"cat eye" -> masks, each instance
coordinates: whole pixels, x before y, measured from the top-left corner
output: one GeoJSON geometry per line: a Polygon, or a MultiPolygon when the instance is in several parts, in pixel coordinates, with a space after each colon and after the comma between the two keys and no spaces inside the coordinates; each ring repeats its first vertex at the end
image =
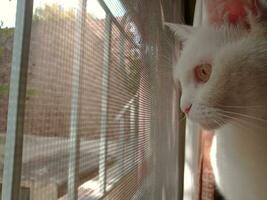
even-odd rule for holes
{"type": "Polygon", "coordinates": [[[203,64],[196,66],[194,70],[196,80],[200,82],[204,82],[204,83],[208,81],[210,77],[212,69],[211,65],[209,64],[203,64]]]}

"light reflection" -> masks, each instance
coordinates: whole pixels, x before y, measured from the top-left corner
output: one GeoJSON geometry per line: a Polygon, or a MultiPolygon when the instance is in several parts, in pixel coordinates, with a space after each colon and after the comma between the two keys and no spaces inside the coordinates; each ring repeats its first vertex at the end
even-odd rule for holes
{"type": "Polygon", "coordinates": [[[7,0],[3,0],[1,1],[0,12],[0,23],[1,27],[14,27],[15,25],[15,21],[16,9],[17,1],[13,0],[11,1],[7,0]]]}
{"type": "Polygon", "coordinates": [[[107,6],[110,10],[113,15],[117,17],[121,17],[121,16],[125,15],[126,12],[124,7],[121,2],[121,0],[103,0],[107,6]]]}
{"type": "Polygon", "coordinates": [[[213,137],[213,139],[211,149],[210,155],[211,159],[210,159],[211,161],[213,172],[215,176],[217,179],[218,180],[215,180],[219,182],[219,176],[217,164],[217,137],[213,137]]]}
{"type": "Polygon", "coordinates": [[[106,17],[106,13],[105,12],[99,3],[98,0],[90,0],[89,2],[88,0],[87,7],[87,13],[88,13],[93,17],[97,19],[102,19],[106,17]]]}
{"type": "Polygon", "coordinates": [[[100,186],[99,181],[93,180],[89,180],[91,181],[88,181],[82,185],[80,186],[84,189],[90,189],[96,191],[94,190],[99,190],[100,186]]]}
{"type": "MultiPolygon", "coordinates": [[[[16,6],[17,2],[16,0],[3,0],[2,2],[1,0],[0,13],[0,23],[1,27],[14,27],[15,25],[16,6]]],[[[59,5],[62,9],[67,10],[73,9],[77,7],[79,0],[35,0],[34,3],[34,10],[37,8],[42,8],[46,5],[59,5]]],[[[87,12],[93,17],[97,19],[102,19],[106,16],[105,12],[100,5],[98,1],[99,0],[90,0],[87,4],[87,12]]],[[[110,10],[115,17],[119,17],[124,16],[126,12],[124,7],[120,1],[121,0],[104,0],[110,10]]]]}

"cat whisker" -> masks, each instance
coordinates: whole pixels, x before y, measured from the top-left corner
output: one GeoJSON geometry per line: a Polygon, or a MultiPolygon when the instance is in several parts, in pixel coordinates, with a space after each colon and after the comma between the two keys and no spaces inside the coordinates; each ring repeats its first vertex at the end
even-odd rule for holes
{"type": "Polygon", "coordinates": [[[220,128],[221,125],[218,121],[214,119],[213,122],[219,126],[220,128]]]}
{"type": "Polygon", "coordinates": [[[247,122],[244,121],[238,118],[235,118],[231,116],[225,115],[221,113],[217,113],[223,117],[229,118],[229,119],[233,120],[235,124],[241,128],[245,128],[248,129],[247,122]]]}
{"type": "Polygon", "coordinates": [[[246,129],[252,128],[251,125],[252,127],[253,125],[253,131],[255,127],[255,129],[267,131],[267,128],[265,128],[254,123],[249,120],[242,119],[235,117],[225,114],[221,113],[216,113],[222,116],[223,117],[224,117],[228,118],[232,120],[238,125],[243,128],[248,128],[246,129]]]}
{"type": "Polygon", "coordinates": [[[230,105],[231,106],[217,104],[217,106],[224,108],[267,108],[267,106],[262,105],[258,105],[246,106],[230,105]]]}
{"type": "Polygon", "coordinates": [[[218,119],[213,119],[214,123],[216,123],[218,126],[222,126],[224,124],[224,120],[222,119],[220,119],[216,118],[218,119]]]}
{"type": "Polygon", "coordinates": [[[256,116],[252,116],[240,113],[230,111],[226,111],[222,110],[220,112],[227,114],[232,114],[236,115],[250,119],[258,121],[267,123],[267,120],[255,117],[256,116]]]}

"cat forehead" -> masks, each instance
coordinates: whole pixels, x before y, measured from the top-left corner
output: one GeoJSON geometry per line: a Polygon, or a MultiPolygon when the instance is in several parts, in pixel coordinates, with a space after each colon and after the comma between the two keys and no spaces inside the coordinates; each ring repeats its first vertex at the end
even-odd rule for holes
{"type": "Polygon", "coordinates": [[[225,26],[223,27],[204,26],[197,29],[189,38],[186,42],[183,49],[180,57],[176,66],[174,70],[175,79],[177,79],[181,81],[189,78],[188,73],[191,73],[193,68],[199,64],[208,63],[212,62],[217,53],[223,46],[230,42],[233,42],[237,40],[242,36],[243,32],[236,27],[225,26]]]}
{"type": "Polygon", "coordinates": [[[245,32],[241,29],[235,26],[227,26],[229,25],[221,26],[210,26],[206,25],[197,29],[189,38],[185,45],[183,52],[183,54],[187,54],[191,52],[196,54],[196,55],[202,52],[203,52],[203,54],[207,53],[212,52],[214,47],[218,48],[230,42],[233,42],[239,39],[245,32]]]}

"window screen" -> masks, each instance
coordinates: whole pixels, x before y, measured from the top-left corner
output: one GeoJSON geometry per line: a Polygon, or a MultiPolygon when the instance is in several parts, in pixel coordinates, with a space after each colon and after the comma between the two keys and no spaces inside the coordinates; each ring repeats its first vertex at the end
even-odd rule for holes
{"type": "Polygon", "coordinates": [[[171,20],[171,16],[181,15],[182,11],[181,2],[174,3],[175,9],[171,9],[170,3],[162,1],[96,0],[23,0],[17,1],[1,2],[3,8],[16,12],[16,25],[6,21],[7,17],[3,17],[0,29],[0,140],[0,175],[2,199],[8,200],[20,198],[29,200],[50,199],[70,199],[177,199],[182,197],[183,167],[183,131],[179,132],[179,115],[178,111],[179,97],[172,80],[172,61],[173,39],[162,25],[163,15],[171,20]],[[175,10],[175,15],[170,14],[175,10]]]}

